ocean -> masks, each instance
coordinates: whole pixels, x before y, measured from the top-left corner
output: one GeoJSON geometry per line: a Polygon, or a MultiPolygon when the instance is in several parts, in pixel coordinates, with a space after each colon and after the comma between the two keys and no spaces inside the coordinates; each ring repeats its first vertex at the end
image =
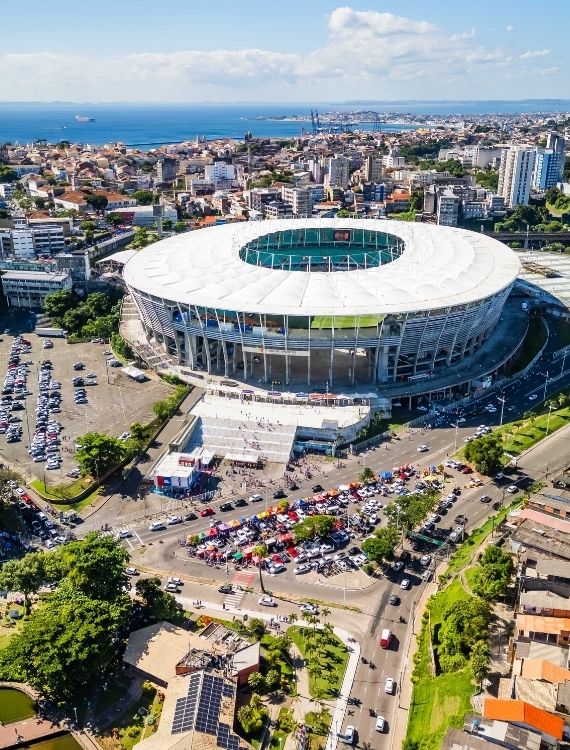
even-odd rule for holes
{"type": "MultiPolygon", "coordinates": [[[[258,119],[266,117],[292,115],[308,115],[315,106],[307,103],[249,104],[154,105],[52,103],[0,103],[0,142],[27,143],[41,139],[53,142],[64,140],[97,145],[116,141],[148,148],[154,145],[185,140],[203,136],[207,139],[224,138],[243,138],[245,132],[250,130],[255,137],[287,138],[299,135],[303,124],[307,129],[311,124],[306,122],[258,119]],[[94,118],[93,122],[76,122],[76,115],[94,118]]],[[[570,100],[528,100],[524,101],[510,101],[458,102],[454,101],[426,102],[386,102],[358,101],[343,103],[319,103],[316,107],[320,112],[366,110],[398,114],[450,115],[459,114],[482,115],[491,113],[546,112],[570,112],[570,100]]],[[[382,128],[388,131],[414,129],[412,125],[386,126],[382,128]]],[[[364,123],[361,128],[370,130],[371,124],[364,123]]]]}

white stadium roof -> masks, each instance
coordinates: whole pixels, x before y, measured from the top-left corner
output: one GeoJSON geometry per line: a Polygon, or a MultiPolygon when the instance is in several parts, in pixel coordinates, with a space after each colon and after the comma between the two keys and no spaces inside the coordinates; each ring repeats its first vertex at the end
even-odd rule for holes
{"type": "Polygon", "coordinates": [[[128,286],[138,291],[176,302],[206,307],[255,313],[302,315],[354,315],[387,314],[419,310],[436,309],[470,303],[490,296],[509,286],[519,274],[519,262],[515,253],[503,244],[484,235],[464,230],[417,223],[377,220],[341,219],[302,219],[267,221],[220,225],[171,237],[141,250],[125,266],[124,277],[128,286]],[[239,256],[239,249],[248,242],[270,233],[307,228],[362,229],[392,234],[404,241],[405,248],[401,256],[392,262],[373,268],[332,272],[271,269],[246,263],[239,256]]]}

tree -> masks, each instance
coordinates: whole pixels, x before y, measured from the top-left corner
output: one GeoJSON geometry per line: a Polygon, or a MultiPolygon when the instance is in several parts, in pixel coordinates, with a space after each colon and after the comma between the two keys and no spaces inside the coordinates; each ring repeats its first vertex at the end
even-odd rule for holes
{"type": "Polygon", "coordinates": [[[66,581],[74,589],[94,599],[112,601],[123,597],[123,588],[126,581],[124,570],[129,558],[127,550],[112,537],[103,537],[95,533],[89,533],[83,540],[72,542],[55,550],[48,555],[44,555],[45,561],[46,577],[50,580],[66,581]]]}
{"type": "Polygon", "coordinates": [[[478,472],[488,475],[492,475],[502,466],[503,448],[500,439],[495,435],[487,435],[472,441],[465,446],[465,456],[468,461],[473,461],[478,472]]]}
{"type": "Polygon", "coordinates": [[[139,579],[135,586],[136,593],[142,601],[142,605],[147,616],[155,621],[172,620],[178,616],[180,608],[176,600],[172,595],[161,588],[161,582],[159,578],[153,577],[154,578],[139,579]]]}
{"type": "Polygon", "coordinates": [[[86,195],[85,199],[86,203],[95,211],[102,211],[106,208],[108,204],[108,200],[106,196],[97,194],[86,195]]]}
{"type": "Polygon", "coordinates": [[[373,471],[370,467],[366,467],[360,475],[359,479],[361,483],[366,484],[370,483],[376,480],[376,477],[373,471]]]}
{"type": "Polygon", "coordinates": [[[177,233],[185,232],[188,228],[187,224],[185,222],[181,221],[177,221],[174,225],[174,231],[177,233]]]}
{"type": "Polygon", "coordinates": [[[394,556],[394,552],[398,544],[400,538],[400,534],[397,528],[393,526],[389,526],[377,530],[372,537],[367,538],[362,545],[362,551],[365,553],[369,560],[380,563],[386,560],[392,560],[394,556]]]}
{"type": "Polygon", "coordinates": [[[125,456],[125,447],[123,443],[115,437],[111,437],[98,432],[89,432],[79,438],[81,447],[76,454],[77,463],[83,476],[88,474],[94,477],[98,478],[112,468],[120,464],[125,456]]]}
{"type": "Polygon", "coordinates": [[[116,227],[122,224],[124,221],[123,217],[119,214],[115,213],[108,213],[105,218],[106,222],[111,226],[116,227]]]}
{"type": "Polygon", "coordinates": [[[9,560],[5,562],[0,570],[0,588],[15,592],[23,593],[24,597],[24,603],[26,614],[29,614],[30,608],[29,596],[37,592],[40,588],[46,579],[45,560],[45,556],[41,553],[34,552],[29,554],[18,560],[9,560]]]}
{"type": "Polygon", "coordinates": [[[99,687],[103,678],[118,655],[119,642],[115,634],[125,625],[128,606],[127,596],[117,601],[95,600],[68,586],[60,586],[57,591],[50,595],[41,606],[33,610],[20,631],[13,637],[8,646],[0,655],[0,676],[4,679],[24,681],[56,702],[77,705],[77,700],[90,694],[95,687],[99,687]]]}
{"type": "Polygon", "coordinates": [[[11,183],[17,181],[18,177],[17,171],[12,168],[8,166],[0,166],[0,183],[11,183]]]}
{"type": "Polygon", "coordinates": [[[44,302],[44,310],[46,314],[55,321],[61,324],[65,313],[78,305],[79,299],[73,292],[65,290],[56,291],[46,295],[44,302]]]}
{"type": "Polygon", "coordinates": [[[264,594],[266,591],[264,585],[262,574],[262,561],[267,555],[267,546],[263,544],[259,544],[254,547],[252,551],[252,555],[258,559],[257,563],[258,565],[260,585],[261,590],[264,594]]]}
{"type": "Polygon", "coordinates": [[[252,691],[259,693],[264,693],[267,688],[267,684],[264,676],[258,671],[254,671],[248,675],[248,685],[252,691]]]}
{"type": "Polygon", "coordinates": [[[97,229],[97,225],[94,221],[90,220],[86,220],[86,221],[81,222],[80,227],[83,232],[92,232],[97,229]]]}
{"type": "Polygon", "coordinates": [[[152,205],[154,201],[154,194],[152,191],[142,190],[138,190],[133,192],[132,197],[136,200],[138,205],[152,205]]]}
{"type": "Polygon", "coordinates": [[[488,644],[485,640],[481,640],[475,643],[471,652],[470,662],[474,677],[479,683],[481,685],[489,670],[489,665],[491,657],[491,652],[488,644]]]}
{"type": "Polygon", "coordinates": [[[80,331],[87,320],[87,314],[82,304],[78,306],[68,310],[63,314],[62,323],[63,327],[68,331],[74,333],[80,331]]]}
{"type": "Polygon", "coordinates": [[[144,440],[146,433],[144,426],[138,422],[136,422],[131,424],[130,429],[131,434],[132,438],[138,441],[144,440]]]}
{"type": "Polygon", "coordinates": [[[512,556],[495,545],[489,545],[480,558],[479,565],[474,570],[472,581],[472,588],[475,593],[487,600],[495,600],[505,595],[509,585],[514,569],[512,556]]]}
{"type": "Polygon", "coordinates": [[[312,540],[318,537],[322,537],[327,535],[332,531],[335,520],[334,516],[326,515],[309,516],[299,523],[295,525],[293,532],[296,542],[300,542],[312,540]]]}
{"type": "Polygon", "coordinates": [[[568,402],[568,397],[563,393],[559,393],[557,397],[558,407],[563,408],[568,402]]]}

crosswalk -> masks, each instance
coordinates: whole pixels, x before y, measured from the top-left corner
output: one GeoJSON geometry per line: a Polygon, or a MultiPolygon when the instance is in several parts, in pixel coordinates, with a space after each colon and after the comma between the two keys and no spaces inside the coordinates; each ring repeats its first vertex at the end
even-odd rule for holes
{"type": "Polygon", "coordinates": [[[244,590],[240,588],[233,590],[231,594],[228,594],[224,600],[224,605],[226,609],[233,608],[237,608],[241,602],[245,594],[244,590]]]}

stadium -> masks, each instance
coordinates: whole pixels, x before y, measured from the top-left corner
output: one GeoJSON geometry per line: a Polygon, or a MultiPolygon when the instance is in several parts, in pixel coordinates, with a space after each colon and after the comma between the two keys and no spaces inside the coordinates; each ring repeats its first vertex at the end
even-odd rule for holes
{"type": "Polygon", "coordinates": [[[125,266],[124,278],[147,335],[155,339],[180,366],[268,387],[296,385],[326,389],[411,382],[436,376],[472,356],[493,333],[520,268],[515,252],[490,237],[468,231],[431,225],[381,220],[335,219],[300,219],[227,224],[170,237],[138,252],[125,266]]]}

